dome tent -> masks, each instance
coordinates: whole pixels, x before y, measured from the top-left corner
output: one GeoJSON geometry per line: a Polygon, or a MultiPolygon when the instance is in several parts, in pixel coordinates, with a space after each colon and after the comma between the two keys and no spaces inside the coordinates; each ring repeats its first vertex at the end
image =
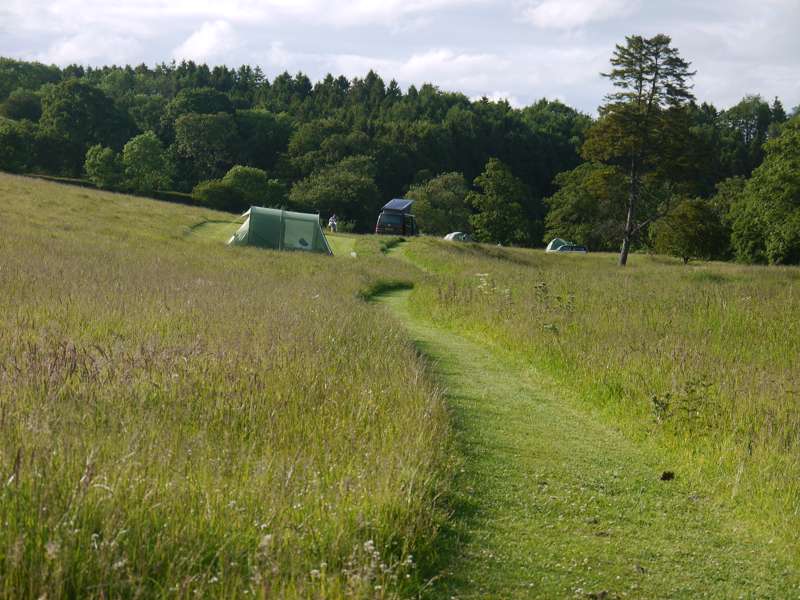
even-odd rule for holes
{"type": "Polygon", "coordinates": [[[560,238],[555,238],[550,241],[546,248],[546,252],[555,252],[563,246],[572,244],[569,242],[560,238]]]}
{"type": "Polygon", "coordinates": [[[241,216],[246,218],[245,222],[228,241],[228,245],[250,245],[278,250],[298,250],[325,253],[331,255],[332,251],[320,226],[319,217],[315,214],[302,213],[270,208],[252,207],[241,216]]]}

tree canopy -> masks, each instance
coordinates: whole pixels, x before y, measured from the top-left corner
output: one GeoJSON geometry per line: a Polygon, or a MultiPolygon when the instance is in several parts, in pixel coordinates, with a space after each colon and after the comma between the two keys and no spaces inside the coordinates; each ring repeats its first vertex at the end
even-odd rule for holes
{"type": "Polygon", "coordinates": [[[767,262],[777,264],[796,264],[800,262],[800,115],[787,123],[777,137],[765,144],[765,160],[753,173],[732,208],[732,243],[738,259],[747,262],[767,262]]]}
{"type": "Polygon", "coordinates": [[[415,200],[414,210],[419,228],[424,233],[439,235],[443,235],[453,231],[470,231],[470,211],[466,198],[469,189],[462,174],[454,172],[439,175],[423,183],[412,185],[405,197],[415,200]]]}
{"type": "Polygon", "coordinates": [[[381,205],[393,197],[414,196],[420,225],[434,234],[475,226],[491,242],[540,245],[544,237],[566,237],[598,250],[637,249],[653,248],[659,224],[687,199],[702,200],[712,207],[731,237],[719,242],[724,256],[730,246],[739,261],[796,263],[787,179],[774,174],[792,162],[783,135],[793,136],[792,114],[779,101],[751,94],[727,109],[692,100],[690,67],[664,34],[652,37],[630,36],[614,50],[607,77],[613,86],[596,120],[557,100],[539,99],[519,109],[505,101],[473,100],[461,93],[441,90],[431,83],[404,89],[373,71],[354,78],[331,74],[314,83],[303,72],[266,74],[256,66],[213,66],[186,61],[134,66],[64,67],[0,58],[0,170],[87,178],[102,187],[143,192],[168,186],[179,192],[191,192],[208,205],[235,211],[252,203],[338,213],[360,231],[371,231],[381,205]],[[240,173],[259,174],[242,180],[240,173]]]}

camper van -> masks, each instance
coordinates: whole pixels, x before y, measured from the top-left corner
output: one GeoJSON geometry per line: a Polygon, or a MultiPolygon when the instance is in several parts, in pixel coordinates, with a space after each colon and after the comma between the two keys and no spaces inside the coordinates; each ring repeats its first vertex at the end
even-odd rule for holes
{"type": "Polygon", "coordinates": [[[410,211],[413,200],[405,199],[394,199],[383,206],[382,210],[378,217],[375,229],[375,234],[387,234],[409,236],[414,236],[418,234],[416,223],[414,216],[410,211]]]}

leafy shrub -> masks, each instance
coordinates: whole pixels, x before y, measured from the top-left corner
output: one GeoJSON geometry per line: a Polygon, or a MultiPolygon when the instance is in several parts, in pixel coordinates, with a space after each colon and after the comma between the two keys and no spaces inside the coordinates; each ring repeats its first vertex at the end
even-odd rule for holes
{"type": "Polygon", "coordinates": [[[679,257],[686,263],[691,259],[710,259],[718,256],[728,245],[728,236],[719,216],[708,202],[701,199],[685,199],[653,226],[653,240],[656,251],[663,254],[668,254],[679,257]]]}
{"type": "Polygon", "coordinates": [[[241,212],[247,208],[249,204],[241,192],[236,188],[221,180],[209,180],[200,183],[193,189],[192,196],[198,203],[210,208],[218,210],[237,213],[241,212]]]}
{"type": "Polygon", "coordinates": [[[260,206],[277,207],[284,206],[287,201],[287,191],[286,186],[276,179],[270,179],[265,171],[252,167],[237,165],[228,171],[222,180],[225,184],[235,189],[240,193],[247,204],[251,206],[260,206]]]}

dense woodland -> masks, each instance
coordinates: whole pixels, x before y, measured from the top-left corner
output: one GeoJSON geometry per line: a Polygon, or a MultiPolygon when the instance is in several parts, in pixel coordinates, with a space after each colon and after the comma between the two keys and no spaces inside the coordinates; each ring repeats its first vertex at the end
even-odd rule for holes
{"type": "MultiPolygon", "coordinates": [[[[557,101],[543,99],[524,108],[441,90],[429,84],[404,90],[371,71],[362,78],[328,77],[314,84],[303,74],[282,73],[271,80],[257,67],[243,65],[237,69],[186,62],[150,66],[58,67],[0,57],[0,170],[84,179],[106,189],[180,197],[232,212],[256,204],[332,213],[358,232],[371,229],[380,206],[391,197],[412,196],[422,230],[434,234],[469,229],[483,242],[536,246],[557,235],[598,250],[618,250],[626,228],[626,211],[632,194],[637,198],[636,226],[629,226],[632,249],[652,249],[684,258],[736,259],[745,262],[800,263],[800,116],[784,109],[780,100],[751,95],[723,110],[687,94],[647,105],[648,120],[637,133],[654,151],[642,153],[643,146],[625,146],[623,130],[631,96],[609,94],[596,119],[557,101]],[[642,163],[631,171],[631,155],[642,163]]],[[[633,36],[614,55],[619,61],[637,42],[667,48],[669,37],[647,40],[633,36]]]]}

